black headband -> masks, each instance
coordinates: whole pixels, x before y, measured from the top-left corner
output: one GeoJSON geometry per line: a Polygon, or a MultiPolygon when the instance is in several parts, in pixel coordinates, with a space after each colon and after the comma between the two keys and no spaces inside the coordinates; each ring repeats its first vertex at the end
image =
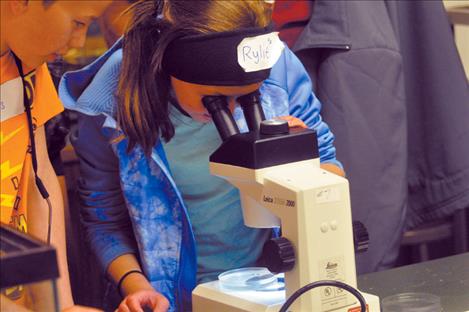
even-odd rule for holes
{"type": "Polygon", "coordinates": [[[187,82],[205,85],[220,85],[227,86],[251,84],[265,80],[270,75],[270,68],[273,64],[256,67],[259,62],[275,63],[280,55],[279,44],[283,47],[278,38],[277,33],[272,32],[271,26],[263,28],[249,28],[226,32],[192,35],[180,37],[172,41],[168,46],[164,54],[163,65],[164,70],[170,75],[187,82]],[[245,42],[253,41],[257,39],[255,47],[253,44],[244,46],[245,42]],[[237,59],[242,56],[241,62],[237,59]],[[242,41],[243,46],[239,46],[242,41]],[[238,52],[239,48],[243,51],[238,52]],[[272,53],[273,48],[276,52],[272,53]]]}

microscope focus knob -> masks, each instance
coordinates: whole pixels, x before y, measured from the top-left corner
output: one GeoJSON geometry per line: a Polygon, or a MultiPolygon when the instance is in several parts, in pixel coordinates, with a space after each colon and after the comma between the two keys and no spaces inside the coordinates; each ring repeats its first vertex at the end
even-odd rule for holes
{"type": "Polygon", "coordinates": [[[273,135],[285,134],[289,133],[289,129],[288,122],[284,120],[276,119],[271,119],[267,120],[263,120],[260,125],[260,134],[273,135]]]}
{"type": "Polygon", "coordinates": [[[293,246],[291,242],[287,238],[282,237],[271,239],[264,244],[263,251],[263,257],[265,261],[266,267],[273,273],[279,273],[286,272],[292,270],[295,264],[295,254],[293,246]]]}
{"type": "Polygon", "coordinates": [[[369,240],[369,235],[367,230],[365,226],[359,221],[353,221],[353,228],[354,244],[355,252],[358,253],[364,252],[368,250],[369,240]]]}

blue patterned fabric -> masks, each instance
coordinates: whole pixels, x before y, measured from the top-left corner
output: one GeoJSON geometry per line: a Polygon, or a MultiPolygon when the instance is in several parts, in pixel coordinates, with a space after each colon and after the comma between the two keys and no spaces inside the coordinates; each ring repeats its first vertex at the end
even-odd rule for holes
{"type": "MultiPolygon", "coordinates": [[[[90,244],[105,270],[116,257],[128,253],[136,253],[146,276],[156,290],[164,294],[170,300],[170,311],[182,311],[190,308],[191,292],[195,286],[196,268],[196,255],[194,239],[186,208],[179,191],[169,171],[165,153],[160,142],[154,147],[150,158],[145,157],[141,148],[137,147],[129,153],[126,152],[127,139],[112,144],[110,138],[106,143],[112,147],[108,153],[102,142],[98,144],[96,135],[80,134],[75,146],[77,153],[82,160],[82,173],[83,183],[80,191],[83,203],[82,216],[90,244]],[[111,160],[112,156],[117,159],[114,165],[111,160]]],[[[280,59],[272,69],[270,76],[261,87],[262,103],[267,118],[289,114],[300,118],[311,128],[317,131],[321,162],[333,162],[341,167],[335,157],[334,138],[327,125],[323,122],[319,113],[321,105],[312,92],[312,84],[299,60],[286,48],[280,59]]],[[[66,108],[92,116],[105,115],[106,119],[102,131],[109,138],[122,134],[116,127],[116,122],[113,118],[116,104],[115,96],[122,57],[121,41],[119,41],[100,58],[81,70],[65,74],[59,86],[59,94],[66,108]]],[[[245,132],[247,127],[240,111],[236,110],[234,116],[241,130],[245,132]]]]}
{"type": "MultiPolygon", "coordinates": [[[[177,286],[175,282],[181,278],[179,271],[180,261],[187,261],[180,256],[182,246],[194,247],[194,237],[187,237],[184,243],[182,219],[187,219],[181,197],[168,177],[157,150],[153,152],[151,159],[145,157],[143,150],[137,147],[133,152],[131,157],[127,157],[126,144],[122,143],[115,145],[115,152],[119,160],[121,186],[129,213],[140,256],[140,261],[146,275],[155,288],[166,296],[173,306],[176,301],[177,286]]],[[[193,286],[195,284],[192,277],[190,281],[193,286]]],[[[195,270],[195,264],[191,263],[193,270],[195,270]]]]}

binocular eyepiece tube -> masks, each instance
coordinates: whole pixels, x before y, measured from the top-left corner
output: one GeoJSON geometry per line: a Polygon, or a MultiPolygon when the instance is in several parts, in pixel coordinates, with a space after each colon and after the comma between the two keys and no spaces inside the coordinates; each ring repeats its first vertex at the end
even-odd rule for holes
{"type": "Polygon", "coordinates": [[[202,98],[203,104],[211,116],[222,140],[225,141],[233,135],[240,133],[239,129],[229,109],[227,100],[225,96],[206,96],[202,98]]]}
{"type": "Polygon", "coordinates": [[[265,115],[261,105],[260,98],[260,94],[259,89],[253,92],[243,96],[239,97],[238,100],[243,111],[244,116],[248,127],[250,131],[260,130],[260,125],[263,120],[265,120],[265,115]]]}
{"type": "MultiPolygon", "coordinates": [[[[204,96],[202,99],[203,104],[211,116],[222,140],[225,141],[232,135],[240,133],[239,129],[229,109],[227,100],[225,96],[204,96]]],[[[240,103],[248,127],[250,131],[259,130],[261,121],[265,120],[265,116],[260,101],[260,94],[258,90],[238,98],[238,102],[240,103]]]]}

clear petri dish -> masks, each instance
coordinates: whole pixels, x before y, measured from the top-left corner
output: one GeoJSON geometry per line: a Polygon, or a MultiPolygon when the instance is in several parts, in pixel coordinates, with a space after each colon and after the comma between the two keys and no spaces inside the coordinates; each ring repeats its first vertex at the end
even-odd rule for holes
{"type": "Polygon", "coordinates": [[[407,292],[409,293],[402,293],[386,297],[382,299],[381,303],[382,311],[385,312],[442,312],[440,297],[427,293],[407,292]]]}
{"type": "Polygon", "coordinates": [[[273,274],[265,267],[246,267],[248,268],[243,268],[231,270],[221,273],[218,277],[220,284],[223,288],[234,290],[261,290],[265,288],[269,288],[273,284],[277,283],[277,277],[273,274]]]}

